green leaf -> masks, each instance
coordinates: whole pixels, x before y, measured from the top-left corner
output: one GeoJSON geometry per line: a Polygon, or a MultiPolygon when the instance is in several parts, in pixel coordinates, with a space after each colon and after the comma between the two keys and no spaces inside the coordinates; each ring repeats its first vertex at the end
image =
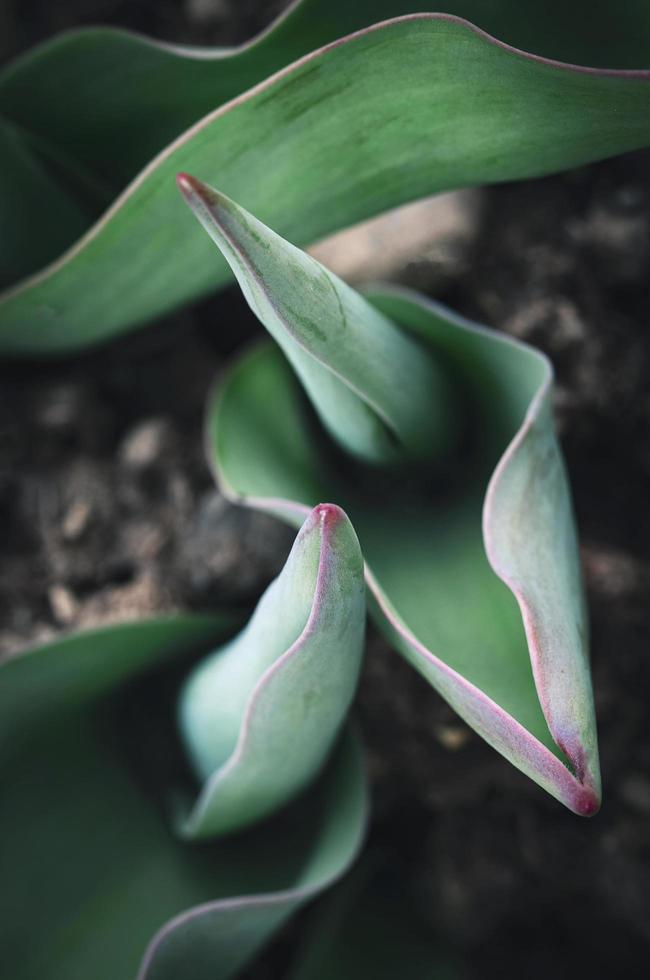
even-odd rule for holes
{"type": "MultiPolygon", "coordinates": [[[[649,144],[650,74],[582,70],[553,63],[511,49],[464,22],[445,15],[418,14],[367,28],[368,19],[380,15],[376,4],[357,6],[335,0],[326,13],[318,2],[299,5],[277,29],[263,43],[226,61],[100,33],[69,36],[9,68],[0,82],[0,111],[50,158],[71,153],[67,171],[84,184],[110,182],[123,148],[141,143],[145,151],[123,168],[129,177],[156,148],[158,152],[85,235],[51,265],[7,292],[0,301],[0,349],[18,354],[68,351],[112,337],[225,283],[230,277],[225,263],[218,264],[174,195],[172,179],[177,171],[197,171],[290,240],[302,244],[400,203],[452,187],[539,176],[649,144]],[[138,91],[138,71],[147,69],[147,59],[157,64],[135,113],[122,113],[121,93],[138,91]],[[308,46],[329,39],[354,25],[364,30],[307,55],[299,39],[302,16],[316,20],[305,36],[308,46]],[[305,57],[263,81],[251,67],[258,53],[265,72],[299,53],[305,57]],[[52,67],[68,58],[72,75],[64,72],[66,88],[52,91],[58,79],[52,67]],[[187,105],[182,134],[171,105],[187,105]],[[87,88],[88,109],[69,102],[87,88]],[[212,80],[223,73],[230,77],[222,89],[212,80]],[[159,135],[167,126],[165,138],[178,137],[165,148],[159,135]],[[152,102],[152,137],[145,135],[152,102]],[[214,92],[206,116],[205,92],[214,92]],[[237,90],[238,98],[219,105],[237,90]],[[92,60],[93,71],[79,71],[92,60]],[[95,167],[93,144],[101,161],[95,167]]],[[[503,7],[494,22],[524,24],[513,3],[503,7]]],[[[382,7],[382,15],[409,12],[412,5],[397,0],[382,7]]],[[[580,33],[566,44],[589,51],[580,33]]],[[[552,22],[542,36],[552,38],[552,22]]],[[[635,51],[644,45],[632,36],[635,51]]]]}
{"type": "Polygon", "coordinates": [[[171,754],[163,722],[173,724],[151,697],[158,682],[151,672],[182,658],[187,648],[213,641],[231,625],[225,617],[176,617],[78,635],[6,660],[0,667],[0,768],[3,790],[0,806],[0,859],[3,871],[0,930],[4,969],[16,980],[47,976],[48,980],[136,978],[143,980],[176,980],[182,975],[197,980],[224,980],[234,974],[293,910],[340,875],[356,855],[363,831],[366,805],[358,749],[349,738],[340,745],[319,782],[306,797],[259,830],[223,844],[187,845],[170,836],[154,771],[161,765],[168,776],[171,754]],[[155,731],[154,751],[142,754],[142,733],[155,731]]]}
{"type": "Polygon", "coordinates": [[[180,175],[177,182],[189,205],[229,263],[250,306],[288,357],[329,434],[351,453],[369,462],[396,462],[402,457],[423,458],[446,451],[455,436],[453,392],[445,374],[432,357],[423,356],[423,349],[353,289],[304,252],[288,243],[228,198],[187,175],[180,175]]]}
{"type": "Polygon", "coordinates": [[[50,712],[61,713],[74,710],[96,698],[110,694],[127,682],[155,668],[170,663],[191,651],[221,639],[236,627],[240,617],[223,614],[175,614],[74,633],[24,651],[0,662],[3,680],[0,686],[0,750],[8,732],[31,727],[41,718],[46,718],[50,712]]]}
{"type": "Polygon", "coordinates": [[[203,886],[212,898],[175,918],[155,936],[142,963],[138,980],[176,980],[187,973],[190,963],[192,980],[224,980],[236,974],[261,946],[299,907],[335,882],[355,859],[362,843],[367,812],[361,756],[357,743],[348,736],[335,752],[324,774],[309,795],[262,828],[222,844],[213,844],[203,853],[191,849],[193,857],[209,861],[210,881],[203,886]],[[216,898],[220,893],[236,897],[216,898]]]}
{"type": "MultiPolygon", "coordinates": [[[[228,375],[208,409],[208,439],[220,485],[230,496],[296,522],[315,498],[338,499],[352,516],[368,566],[367,577],[375,602],[375,614],[406,658],[437,688],[476,731],[526,773],[577,812],[588,814],[597,810],[600,788],[593,704],[588,662],[585,614],[569,490],[552,423],[550,364],[541,354],[505,336],[480,328],[421,298],[398,292],[371,297],[377,308],[446,364],[464,394],[463,407],[466,429],[457,455],[442,468],[432,453],[430,466],[392,474],[338,460],[311,418],[294,378],[277,351],[265,347],[243,358],[228,375]],[[275,409],[272,419],[267,410],[272,390],[275,409]]],[[[278,290],[302,286],[272,278],[265,285],[274,304],[278,290]]]]}
{"type": "Polygon", "coordinates": [[[79,204],[48,170],[39,159],[31,154],[27,145],[9,124],[0,119],[0,158],[2,162],[1,180],[5,189],[0,199],[0,225],[4,230],[0,240],[0,287],[6,286],[20,277],[26,269],[37,268],[61,252],[72,238],[81,235],[87,227],[88,220],[79,204]],[[44,213],[49,214],[46,222],[41,219],[44,213]],[[40,229],[37,235],[34,231],[36,226],[40,229]]]}
{"type": "Polygon", "coordinates": [[[181,730],[203,789],[182,830],[187,837],[213,836],[249,825],[279,808],[311,782],[322,767],[348,711],[356,686],[363,652],[365,617],[364,564],[356,535],[347,517],[334,505],[319,505],[305,521],[282,573],[266,591],[246,629],[226,647],[198,664],[181,692],[179,715],[181,730]]]}
{"type": "Polygon", "coordinates": [[[375,861],[375,868],[367,859],[350,878],[336,888],[323,904],[315,910],[288,980],[390,980],[451,980],[461,975],[460,969],[441,941],[420,920],[402,881],[395,873],[395,866],[385,869],[375,861]]]}

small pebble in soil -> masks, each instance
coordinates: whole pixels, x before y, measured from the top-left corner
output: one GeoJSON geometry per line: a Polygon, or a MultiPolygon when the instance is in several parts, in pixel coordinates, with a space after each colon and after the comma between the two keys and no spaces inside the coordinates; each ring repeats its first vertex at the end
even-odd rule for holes
{"type": "Polygon", "coordinates": [[[119,458],[124,464],[135,469],[144,469],[155,464],[170,445],[172,434],[170,423],[165,418],[151,418],[138,423],[123,439],[118,451],[119,458]]]}
{"type": "Polygon", "coordinates": [[[69,589],[62,585],[57,584],[51,586],[48,590],[48,596],[54,617],[59,624],[65,626],[70,625],[76,618],[78,611],[78,604],[73,594],[69,589]]]}

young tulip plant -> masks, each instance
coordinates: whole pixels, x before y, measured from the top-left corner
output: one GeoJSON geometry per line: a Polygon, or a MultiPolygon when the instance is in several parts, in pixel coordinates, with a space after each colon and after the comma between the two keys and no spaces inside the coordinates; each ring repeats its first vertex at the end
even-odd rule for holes
{"type": "Polygon", "coordinates": [[[421,13],[421,0],[295,0],[271,28],[249,46],[211,51],[163,44],[121,31],[98,27],[66,33],[10,64],[0,75],[0,203],[3,230],[0,253],[0,350],[23,354],[71,351],[117,335],[229,281],[227,263],[216,266],[208,243],[194,233],[171,189],[177,171],[200,173],[282,235],[300,245],[409,200],[456,187],[541,176],[648,145],[650,137],[650,13],[646,0],[605,0],[594,9],[561,0],[530,0],[523,15],[521,0],[445,0],[443,13],[421,13]]]}
{"type": "MultiPolygon", "coordinates": [[[[517,0],[446,0],[446,13],[422,14],[407,0],[296,0],[258,41],[231,52],[177,48],[106,28],[71,32],[18,60],[0,75],[3,222],[0,350],[16,355],[70,352],[120,334],[235,277],[247,301],[274,339],[238,356],[207,404],[207,453],[223,492],[301,528],[283,572],[265,593],[242,633],[227,614],[174,616],[69,636],[0,663],[2,913],[0,932],[3,963],[14,980],[91,976],[96,980],[224,980],[235,975],[292,912],[343,874],[359,851],[366,819],[366,794],[357,738],[346,722],[362,659],[366,596],[373,617],[397,649],[489,744],[576,814],[593,815],[599,807],[600,785],[584,604],[570,495],[552,421],[552,369],[543,354],[410,292],[377,287],[358,294],[296,246],[398,204],[451,187],[539,176],[649,144],[650,22],[647,4],[634,0],[616,19],[600,4],[588,30],[569,4],[528,4],[523,20],[517,0]],[[181,192],[222,254],[200,233],[172,187],[176,172],[181,192]],[[219,192],[184,172],[188,169],[219,185],[219,192]]],[[[290,980],[381,976],[428,977],[435,954],[415,944],[393,908],[367,921],[377,899],[355,886],[318,921],[290,980]],[[377,956],[377,933],[397,937],[387,955],[377,956]]]]}
{"type": "Polygon", "coordinates": [[[340,508],[327,504],[316,507],[304,522],[281,576],[266,591],[244,631],[210,656],[188,667],[186,652],[233,628],[227,617],[180,617],[80,634],[9,659],[0,666],[0,755],[5,789],[0,820],[3,876],[1,940],[4,967],[16,980],[136,977],[140,980],[208,980],[232,976],[295,909],[332,882],[348,867],[360,847],[366,819],[364,778],[354,732],[340,733],[356,686],[364,640],[365,610],[363,563],[355,531],[340,508]],[[176,725],[188,765],[177,754],[176,725]]]}
{"type": "Polygon", "coordinates": [[[466,322],[439,305],[404,291],[375,291],[365,299],[311,257],[288,243],[229,199],[185,174],[178,179],[184,196],[233,269],[248,303],[277,343],[246,353],[228,372],[208,405],[209,449],[221,488],[233,498],[299,524],[315,501],[327,496],[342,502],[360,534],[375,617],[408,660],[490,744],[576,813],[590,816],[599,808],[600,784],[593,701],[589,674],[585,609],[569,489],[553,426],[551,404],[552,369],[544,356],[519,342],[466,322]]]}

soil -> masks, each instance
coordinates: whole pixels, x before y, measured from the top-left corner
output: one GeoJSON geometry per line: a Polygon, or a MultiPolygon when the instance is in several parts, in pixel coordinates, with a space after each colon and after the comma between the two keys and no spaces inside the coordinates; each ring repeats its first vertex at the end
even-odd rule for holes
{"type": "MultiPolygon", "coordinates": [[[[599,816],[587,822],[568,813],[473,735],[419,676],[372,633],[357,707],[367,744],[374,799],[371,845],[403,871],[423,922],[461,957],[467,980],[516,977],[646,976],[650,939],[650,680],[646,659],[649,647],[650,523],[647,504],[650,473],[650,345],[646,337],[650,262],[649,154],[638,153],[547,179],[485,189],[473,197],[474,219],[415,259],[400,252],[386,276],[430,293],[467,315],[523,338],[549,353],[557,372],[557,418],[574,493],[591,614],[593,670],[602,757],[604,804],[599,816]]],[[[236,290],[231,289],[149,329],[97,351],[63,361],[4,364],[0,369],[0,499],[6,536],[0,579],[0,650],[5,652],[89,625],[178,608],[209,608],[212,603],[249,605],[283,564],[293,535],[276,522],[229,505],[216,490],[202,455],[202,407],[206,393],[234,348],[261,332],[236,290]]],[[[97,3],[84,5],[13,4],[13,47],[20,48],[68,24],[94,19],[122,24],[175,40],[233,43],[270,19],[260,3],[97,3]]],[[[247,976],[252,980],[281,978],[305,916],[291,924],[247,976]]]]}

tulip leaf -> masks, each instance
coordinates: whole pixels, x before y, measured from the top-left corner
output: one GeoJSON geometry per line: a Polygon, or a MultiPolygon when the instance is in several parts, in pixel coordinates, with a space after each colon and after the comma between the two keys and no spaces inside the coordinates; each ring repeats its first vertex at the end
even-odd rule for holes
{"type": "Polygon", "coordinates": [[[0,665],[0,767],[3,789],[0,807],[0,848],[3,873],[0,937],[4,970],[15,980],[44,976],[54,980],[74,978],[168,980],[191,975],[192,980],[225,980],[236,972],[293,910],[340,875],[353,859],[360,844],[365,818],[365,799],[358,750],[349,737],[340,744],[322,777],[308,794],[260,829],[223,844],[185,844],[170,833],[154,771],[170,764],[169,745],[156,737],[160,757],[141,754],[140,735],[157,726],[155,702],[147,699],[160,669],[182,663],[187,649],[201,647],[232,629],[232,621],[224,617],[172,617],[76,635],[8,659],[0,665]]]}
{"type": "Polygon", "coordinates": [[[34,719],[54,711],[72,710],[100,695],[105,696],[139,675],[225,636],[238,624],[238,618],[223,613],[218,615],[196,614],[178,614],[124,623],[73,633],[0,660],[3,682],[0,686],[0,724],[3,734],[34,724],[34,719]]]}
{"type": "MultiPolygon", "coordinates": [[[[48,266],[8,290],[0,299],[0,350],[21,354],[72,350],[110,338],[227,282],[230,275],[226,262],[218,263],[173,194],[172,179],[177,171],[197,171],[291,241],[302,244],[406,201],[454,187],[539,176],[647,145],[650,140],[650,73],[644,72],[587,71],[516,51],[466,22],[445,14],[413,14],[410,2],[382,3],[381,15],[411,14],[368,27],[380,13],[377,3],[303,2],[253,47],[227,56],[165,47],[120,34],[97,32],[68,35],[10,66],[0,80],[0,111],[17,132],[27,133],[25,146],[84,188],[97,187],[97,201],[115,178],[112,206],[79,239],[72,223],[66,232],[71,248],[48,266]],[[305,56],[262,81],[263,75],[301,54],[305,56]],[[304,48],[337,38],[335,42],[308,54],[304,48]],[[313,17],[314,24],[301,41],[301,28],[313,17]],[[123,98],[133,100],[135,112],[126,111],[123,98]],[[60,83],[52,65],[64,65],[60,83]],[[342,39],[342,30],[364,28],[342,39]]],[[[513,1],[494,19],[495,29],[514,25],[508,36],[528,33],[513,1]]],[[[644,52],[648,33],[630,31],[632,59],[644,52]]],[[[565,49],[588,54],[591,47],[577,29],[565,49]]],[[[28,219],[35,228],[49,220],[50,207],[28,219]]],[[[555,27],[549,19],[542,34],[551,46],[555,27]]],[[[616,63],[627,64],[624,42],[620,43],[616,63]]],[[[556,3],[561,22],[577,25],[556,3]]],[[[5,179],[3,195],[15,194],[14,186],[5,179]]],[[[634,26],[634,12],[616,24],[634,26]]],[[[479,2],[466,7],[481,20],[479,2]]],[[[602,39],[606,14],[596,35],[602,39]]]]}
{"type": "Polygon", "coordinates": [[[387,869],[367,858],[364,864],[337,888],[313,914],[312,921],[301,944],[288,980],[380,980],[452,980],[462,975],[458,965],[438,937],[418,919],[417,910],[404,888],[404,883],[387,869]]]}
{"type": "Polygon", "coordinates": [[[186,683],[180,696],[180,725],[196,771],[205,785],[182,831],[189,837],[207,837],[238,829],[272,813],[304,788],[320,771],[349,708],[356,687],[363,649],[365,621],[365,594],[363,561],[356,535],[347,517],[334,505],[318,505],[303,525],[282,573],[267,590],[245,630],[227,646],[199,663],[186,683]]]}
{"type": "Polygon", "coordinates": [[[226,980],[240,969],[295,910],[336,881],[355,859],[363,840],[367,809],[360,749],[354,738],[348,735],[336,750],[321,779],[307,795],[266,825],[223,843],[211,843],[204,852],[192,850],[194,858],[211,861],[211,878],[203,883],[211,898],[173,920],[155,936],[141,965],[137,980],[179,980],[191,965],[193,980],[226,980]],[[214,898],[220,894],[237,897],[214,898]]]}
{"type": "MultiPolygon", "coordinates": [[[[392,292],[369,297],[378,309],[423,344],[432,357],[442,358],[459,382],[466,425],[456,456],[443,464],[432,455],[430,466],[391,475],[358,463],[342,465],[303,400],[297,380],[275,348],[262,348],[244,357],[231,371],[208,408],[208,434],[214,465],[224,493],[296,522],[313,501],[327,496],[340,501],[354,520],[368,567],[367,575],[376,615],[403,654],[488,742],[574,811],[589,814],[598,808],[600,788],[593,702],[587,654],[587,630],[569,488],[553,427],[551,404],[552,369],[545,356],[505,336],[471,324],[442,307],[407,293],[392,292]],[[267,409],[272,390],[275,408],[272,419],[267,409]]],[[[277,292],[302,288],[290,275],[265,282],[276,304],[277,292]]]]}
{"type": "Polygon", "coordinates": [[[6,121],[0,120],[0,158],[2,162],[1,180],[5,190],[0,199],[0,226],[5,230],[0,239],[0,288],[19,278],[27,266],[39,267],[61,252],[68,243],[68,236],[80,236],[86,229],[88,220],[81,207],[68,190],[60,185],[39,159],[34,156],[16,131],[6,121]],[[32,219],[39,222],[39,234],[35,236],[32,219]],[[45,222],[38,219],[45,211],[49,219],[45,222]]]}
{"type": "Polygon", "coordinates": [[[447,377],[433,358],[424,356],[422,348],[354,290],[303,251],[291,245],[229,199],[184,173],[177,181],[185,199],[233,269],[249,305],[279,344],[302,382],[328,432],[351,453],[370,462],[396,462],[402,457],[423,458],[446,449],[453,435],[453,396],[447,377]]]}

